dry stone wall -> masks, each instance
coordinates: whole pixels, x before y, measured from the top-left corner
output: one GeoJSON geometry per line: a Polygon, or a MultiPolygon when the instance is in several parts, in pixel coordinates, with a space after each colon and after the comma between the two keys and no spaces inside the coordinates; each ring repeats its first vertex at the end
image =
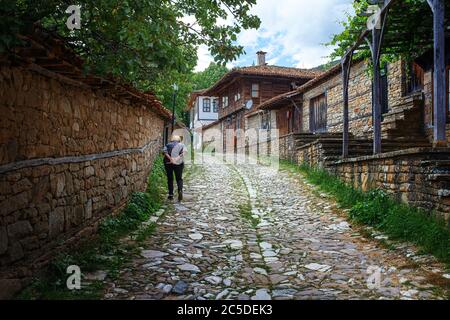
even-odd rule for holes
{"type": "MultiPolygon", "coordinates": [[[[372,121],[372,83],[371,76],[367,69],[369,67],[366,62],[362,61],[353,65],[351,69],[349,85],[349,131],[356,136],[363,137],[369,137],[373,134],[372,121]]],[[[320,84],[306,91],[303,96],[303,103],[302,132],[309,132],[310,120],[310,109],[311,99],[317,97],[322,94],[326,94],[327,102],[327,132],[342,132],[343,128],[343,94],[341,74],[338,73],[320,84]]],[[[404,102],[405,98],[404,93],[404,83],[405,71],[403,61],[398,61],[388,65],[388,104],[390,109],[404,102]]]]}
{"type": "MultiPolygon", "coordinates": [[[[433,140],[433,82],[433,71],[426,71],[424,74],[424,125],[426,134],[431,143],[433,140]]],[[[446,129],[446,135],[448,143],[450,144],[450,121],[447,122],[446,129]]],[[[450,114],[449,117],[450,119],[450,114]]]]}
{"type": "Polygon", "coordinates": [[[439,179],[439,172],[445,172],[449,166],[439,167],[450,158],[450,153],[445,150],[435,150],[418,148],[377,155],[338,161],[327,166],[327,170],[338,176],[344,181],[356,188],[366,191],[370,189],[381,188],[389,193],[397,200],[418,207],[433,211],[448,222],[450,211],[450,187],[446,179],[439,179]]]}
{"type": "Polygon", "coordinates": [[[62,243],[70,244],[94,232],[99,221],[105,216],[111,214],[123,205],[132,192],[145,190],[147,177],[155,157],[162,147],[164,120],[148,108],[128,101],[121,101],[101,91],[67,84],[20,67],[2,66],[0,75],[0,278],[23,278],[31,275],[32,269],[45,263],[51,252],[62,243]]]}

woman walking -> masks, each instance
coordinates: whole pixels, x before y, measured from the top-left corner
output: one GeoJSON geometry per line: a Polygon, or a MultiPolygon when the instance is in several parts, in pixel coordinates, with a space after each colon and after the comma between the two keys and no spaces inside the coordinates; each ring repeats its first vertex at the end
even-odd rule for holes
{"type": "Polygon", "coordinates": [[[165,146],[163,150],[164,156],[164,164],[167,176],[168,184],[169,198],[168,196],[169,201],[174,199],[174,184],[173,177],[175,173],[175,175],[178,191],[178,200],[181,201],[183,200],[183,180],[184,158],[187,152],[187,148],[181,141],[181,136],[172,136],[170,143],[165,146]]]}

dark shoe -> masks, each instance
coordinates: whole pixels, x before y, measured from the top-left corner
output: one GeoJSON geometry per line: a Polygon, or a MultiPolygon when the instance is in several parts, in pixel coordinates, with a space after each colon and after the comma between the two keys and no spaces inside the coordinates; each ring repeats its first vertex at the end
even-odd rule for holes
{"type": "Polygon", "coordinates": [[[182,192],[178,192],[178,200],[180,203],[183,199],[183,193],[182,192]]]}
{"type": "Polygon", "coordinates": [[[174,196],[173,195],[169,195],[168,198],[168,200],[172,201],[174,198],[174,196]]]}

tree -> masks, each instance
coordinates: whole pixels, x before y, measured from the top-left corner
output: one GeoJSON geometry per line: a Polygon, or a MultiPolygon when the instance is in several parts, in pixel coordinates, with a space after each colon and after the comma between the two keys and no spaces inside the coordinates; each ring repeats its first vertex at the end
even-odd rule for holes
{"type": "MultiPolygon", "coordinates": [[[[368,4],[367,0],[353,0],[353,7],[356,15],[352,15],[346,12],[346,20],[341,22],[341,25],[345,28],[342,32],[333,36],[332,39],[328,45],[336,46],[336,48],[333,52],[330,57],[330,61],[334,60],[339,59],[344,55],[349,47],[355,43],[360,34],[366,29],[366,25],[367,17],[364,16],[364,14],[367,10],[369,4],[368,4]]],[[[365,50],[357,56],[361,56],[370,57],[370,52],[367,50],[365,50]]]]}
{"type": "Polygon", "coordinates": [[[211,63],[204,71],[200,72],[194,74],[192,80],[193,86],[193,90],[200,90],[208,88],[216,82],[224,75],[229,71],[225,66],[215,63],[211,63]]]}
{"type": "Polygon", "coordinates": [[[166,74],[150,85],[151,89],[156,93],[158,97],[166,107],[172,108],[173,102],[173,89],[172,85],[176,83],[178,87],[175,109],[176,118],[187,124],[189,123],[189,114],[185,112],[188,102],[190,94],[196,90],[205,89],[211,86],[223,76],[228,70],[226,67],[213,62],[209,66],[208,68],[201,72],[183,74],[175,71],[166,74]]]}
{"type": "Polygon", "coordinates": [[[215,1],[193,0],[78,0],[76,4],[81,5],[81,28],[70,31],[66,26],[66,21],[70,15],[64,11],[74,2],[67,0],[0,0],[1,19],[0,50],[7,50],[20,43],[15,34],[26,33],[33,24],[37,22],[66,39],[68,44],[83,58],[89,71],[99,74],[117,76],[141,89],[148,89],[154,81],[174,72],[180,74],[189,74],[195,65],[197,58],[196,52],[199,45],[207,45],[216,62],[223,63],[231,61],[243,53],[243,47],[235,44],[238,33],[243,29],[259,28],[260,22],[259,18],[249,13],[251,7],[257,0],[225,0],[215,1]],[[232,22],[227,25],[220,21],[230,21],[229,16],[232,22]]]}
{"type": "MultiPolygon", "coordinates": [[[[382,55],[381,64],[401,58],[408,60],[415,59],[433,47],[433,23],[431,10],[426,0],[404,0],[397,1],[390,7],[386,22],[384,38],[381,50],[382,55]]],[[[342,22],[344,29],[341,33],[334,35],[329,45],[337,46],[330,58],[332,59],[341,58],[345,53],[348,48],[352,46],[361,34],[367,27],[367,10],[371,0],[354,0],[353,4],[355,11],[355,15],[347,14],[347,20],[342,22]]],[[[364,44],[355,53],[355,58],[369,58],[371,55],[369,48],[364,44]]],[[[450,2],[446,1],[446,10],[450,10],[450,2]]]]}
{"type": "Polygon", "coordinates": [[[175,107],[175,111],[176,119],[183,121],[187,126],[189,123],[189,118],[185,111],[188,102],[189,96],[193,89],[192,78],[192,73],[181,73],[173,70],[172,72],[166,73],[155,81],[150,86],[151,90],[156,93],[157,97],[163,102],[163,105],[172,110],[173,104],[173,96],[174,92],[173,88],[173,84],[177,84],[178,88],[175,107]]]}

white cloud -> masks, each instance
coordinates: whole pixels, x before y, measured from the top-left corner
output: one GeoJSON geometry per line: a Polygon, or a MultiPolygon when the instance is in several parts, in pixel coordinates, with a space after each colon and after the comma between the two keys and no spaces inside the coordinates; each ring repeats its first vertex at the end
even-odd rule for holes
{"type": "MultiPolygon", "coordinates": [[[[333,48],[326,47],[322,44],[329,42],[333,34],[339,32],[342,28],[338,22],[345,19],[345,12],[352,12],[351,0],[258,0],[256,5],[252,9],[252,13],[260,17],[262,23],[259,30],[245,30],[238,37],[238,43],[245,47],[246,55],[239,58],[238,62],[233,63],[230,65],[251,65],[256,59],[255,53],[260,49],[268,52],[267,60],[269,64],[309,68],[327,62],[327,57],[331,52],[333,48]]],[[[197,70],[201,70],[207,56],[205,52],[206,48],[201,48],[197,70]]]]}
{"type": "Polygon", "coordinates": [[[200,46],[197,52],[198,59],[197,61],[197,65],[195,69],[196,72],[202,71],[206,69],[213,60],[212,56],[210,54],[208,49],[206,45],[201,45],[203,46],[200,46]]]}

